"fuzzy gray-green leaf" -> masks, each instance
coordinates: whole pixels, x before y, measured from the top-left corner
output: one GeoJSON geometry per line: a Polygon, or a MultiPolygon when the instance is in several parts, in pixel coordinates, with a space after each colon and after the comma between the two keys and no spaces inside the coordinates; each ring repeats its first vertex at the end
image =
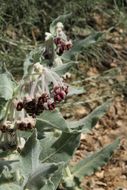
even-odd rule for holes
{"type": "Polygon", "coordinates": [[[33,173],[31,173],[25,186],[26,190],[28,187],[28,189],[33,190],[37,190],[44,189],[41,187],[44,187],[46,182],[46,185],[48,181],[51,177],[52,176],[53,176],[56,171],[57,171],[58,167],[59,164],[51,163],[43,163],[45,164],[41,164],[33,173]]]}
{"type": "Polygon", "coordinates": [[[74,56],[75,58],[75,54],[78,53],[82,52],[83,50],[91,46],[92,44],[97,43],[98,40],[102,37],[103,33],[101,32],[97,32],[93,34],[92,34],[86,38],[82,40],[75,41],[72,47],[69,51],[64,52],[62,56],[61,56],[63,60],[69,60],[73,59],[74,56]]]}
{"type": "Polygon", "coordinates": [[[57,74],[62,75],[66,73],[66,71],[67,73],[69,69],[73,66],[74,67],[75,66],[75,62],[70,62],[63,64],[52,69],[57,73],[57,74]]]}
{"type": "Polygon", "coordinates": [[[31,174],[31,172],[35,171],[36,169],[39,165],[39,161],[40,147],[39,141],[37,139],[36,129],[31,136],[30,136],[25,145],[21,153],[20,161],[22,174],[27,177],[31,174]]]}
{"type": "Polygon", "coordinates": [[[4,73],[0,74],[0,98],[2,98],[7,101],[8,100],[12,98],[13,92],[13,83],[9,77],[8,75],[9,74],[4,73]]]}
{"type": "Polygon", "coordinates": [[[80,140],[80,134],[76,133],[77,134],[65,133],[63,132],[61,136],[59,138],[54,136],[54,134],[53,133],[47,134],[46,138],[42,139],[41,142],[41,146],[42,150],[40,156],[41,163],[42,162],[57,162],[68,162],[70,158],[71,158],[79,144],[80,140]]]}
{"type": "Polygon", "coordinates": [[[78,87],[70,85],[69,88],[69,92],[67,96],[78,95],[82,94],[86,92],[84,88],[82,87],[78,87]]]}
{"type": "Polygon", "coordinates": [[[92,174],[101,167],[106,164],[109,159],[111,156],[113,152],[118,146],[120,142],[119,138],[118,140],[117,138],[113,143],[105,147],[101,150],[95,153],[94,153],[86,158],[85,158],[77,163],[72,169],[72,172],[74,176],[80,178],[78,179],[82,179],[85,176],[91,175],[92,174]]]}
{"type": "Polygon", "coordinates": [[[37,117],[36,127],[37,127],[38,132],[42,132],[41,131],[43,132],[44,128],[48,128],[52,129],[56,128],[62,131],[69,132],[69,129],[67,124],[65,120],[62,115],[58,110],[50,111],[46,110],[48,111],[44,111],[41,115],[37,117]]]}
{"type": "Polygon", "coordinates": [[[6,106],[6,102],[7,102],[5,99],[0,97],[0,121],[4,115],[4,107],[6,106]]]}
{"type": "Polygon", "coordinates": [[[87,116],[77,121],[74,121],[68,122],[68,124],[73,131],[76,131],[86,133],[90,131],[96,124],[99,119],[104,116],[104,115],[107,111],[111,103],[110,99],[109,101],[106,102],[102,104],[102,105],[98,107],[94,110],[87,116]]]}
{"type": "Polygon", "coordinates": [[[11,189],[16,190],[21,190],[21,186],[15,184],[15,183],[10,182],[5,184],[0,185],[0,190],[13,190],[11,189]]]}

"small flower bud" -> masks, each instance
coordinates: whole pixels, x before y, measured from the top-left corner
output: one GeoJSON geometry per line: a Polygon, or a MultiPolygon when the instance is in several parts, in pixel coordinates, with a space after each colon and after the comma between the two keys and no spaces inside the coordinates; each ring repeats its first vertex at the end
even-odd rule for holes
{"type": "Polygon", "coordinates": [[[68,92],[68,88],[70,87],[66,86],[64,87],[62,87],[64,91],[66,94],[67,96],[68,92]]]}
{"type": "Polygon", "coordinates": [[[16,109],[17,111],[21,111],[23,108],[23,102],[19,101],[17,104],[16,109]]]}
{"type": "Polygon", "coordinates": [[[25,100],[23,102],[24,108],[28,114],[32,116],[36,111],[36,99],[34,98],[32,99],[31,97],[27,97],[23,99],[25,100]]]}
{"type": "Polygon", "coordinates": [[[34,64],[34,68],[36,72],[41,73],[43,72],[43,66],[38,62],[34,64]]]}
{"type": "Polygon", "coordinates": [[[55,103],[54,102],[50,103],[49,101],[48,106],[49,110],[54,110],[55,108],[55,103]]]}
{"type": "Polygon", "coordinates": [[[47,101],[49,97],[47,96],[49,95],[45,93],[41,95],[38,99],[38,104],[43,104],[41,103],[47,102],[47,101]]]}
{"type": "Polygon", "coordinates": [[[59,94],[55,95],[54,96],[54,101],[59,102],[62,100],[62,99],[59,94]]]}
{"type": "Polygon", "coordinates": [[[62,91],[59,93],[59,95],[63,100],[65,98],[66,94],[64,90],[60,90],[62,91]]]}
{"type": "Polygon", "coordinates": [[[22,121],[18,121],[17,124],[17,129],[22,130],[20,131],[26,130],[26,123],[22,121]]]}
{"type": "Polygon", "coordinates": [[[62,28],[63,30],[64,26],[62,22],[58,22],[56,25],[56,28],[62,28]]]}
{"type": "Polygon", "coordinates": [[[56,45],[61,44],[61,39],[58,37],[57,36],[54,40],[54,42],[56,45]]]}

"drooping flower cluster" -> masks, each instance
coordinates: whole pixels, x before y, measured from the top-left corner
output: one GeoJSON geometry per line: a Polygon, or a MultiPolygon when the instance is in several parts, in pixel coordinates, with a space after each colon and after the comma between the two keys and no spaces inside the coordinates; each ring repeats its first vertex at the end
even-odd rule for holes
{"type": "MultiPolygon", "coordinates": [[[[72,41],[69,39],[68,38],[64,30],[64,27],[62,23],[60,22],[59,21],[56,25],[55,29],[55,33],[53,34],[46,32],[45,35],[45,48],[43,50],[42,54],[45,59],[53,60],[52,59],[54,58],[55,59],[59,57],[59,55],[62,55],[65,51],[69,50],[72,46],[72,41]]],[[[54,59],[53,61],[55,61],[54,59]]]]}
{"type": "MultiPolygon", "coordinates": [[[[0,123],[0,131],[3,135],[3,141],[6,140],[9,145],[13,146],[17,145],[17,130],[26,131],[31,130],[35,128],[36,120],[36,116],[40,114],[45,110],[54,110],[57,104],[64,100],[68,92],[68,85],[64,83],[62,78],[55,72],[50,68],[44,67],[39,63],[35,63],[32,68],[32,73],[28,74],[27,81],[25,81],[21,84],[19,92],[16,96],[11,103],[8,116],[5,117],[0,123]]],[[[57,22],[56,27],[55,34],[46,33],[45,43],[45,47],[43,48],[42,57],[51,61],[51,65],[55,66],[59,66],[63,64],[62,60],[60,56],[64,51],[69,50],[72,46],[72,42],[67,37],[64,31],[63,23],[57,22]]]]}
{"type": "Polygon", "coordinates": [[[34,119],[31,117],[26,117],[24,118],[20,120],[20,119],[16,121],[16,129],[23,131],[25,131],[33,129],[35,126],[35,119],[34,119]]]}
{"type": "Polygon", "coordinates": [[[17,111],[21,111],[23,108],[30,116],[34,117],[37,115],[39,115],[41,113],[45,110],[54,110],[56,106],[56,104],[60,102],[65,99],[65,98],[68,93],[68,87],[63,81],[55,72],[48,68],[42,66],[40,63],[36,63],[34,66],[34,70],[33,74],[36,74],[36,72],[40,72],[39,73],[34,81],[31,81],[29,92],[26,94],[27,95],[17,102],[16,107],[17,111]]]}
{"type": "Polygon", "coordinates": [[[35,119],[33,119],[33,118],[29,116],[30,117],[25,117],[21,119],[21,118],[16,119],[18,120],[12,121],[7,121],[3,123],[0,127],[0,131],[3,133],[14,134],[17,129],[23,131],[30,130],[34,128],[35,126],[35,119]]]}
{"type": "Polygon", "coordinates": [[[60,22],[58,22],[56,26],[56,37],[54,38],[54,42],[56,45],[56,51],[58,55],[64,54],[63,53],[64,51],[69,50],[72,46],[72,42],[70,39],[69,41],[66,35],[64,32],[63,28],[64,30],[64,28],[63,24],[60,22]]]}

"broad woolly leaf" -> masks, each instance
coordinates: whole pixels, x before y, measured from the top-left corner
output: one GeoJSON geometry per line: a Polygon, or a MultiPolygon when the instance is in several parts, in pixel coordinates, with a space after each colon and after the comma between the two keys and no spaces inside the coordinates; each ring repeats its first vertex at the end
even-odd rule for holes
{"type": "Polygon", "coordinates": [[[62,75],[69,71],[69,69],[73,66],[74,67],[75,66],[75,62],[69,62],[65,64],[63,64],[52,69],[59,75],[62,75]]]}
{"type": "Polygon", "coordinates": [[[9,161],[5,160],[0,160],[0,174],[2,172],[5,167],[7,167],[10,171],[12,167],[12,164],[18,161],[19,160],[7,160],[9,161]]]}
{"type": "Polygon", "coordinates": [[[12,98],[13,92],[13,83],[11,79],[10,78],[7,73],[3,73],[1,74],[0,75],[0,95],[1,101],[3,98],[6,102],[7,101],[12,98]]]}
{"type": "Polygon", "coordinates": [[[56,190],[58,186],[60,183],[61,179],[63,175],[62,176],[63,170],[64,166],[65,168],[64,164],[60,163],[58,166],[58,167],[57,171],[54,172],[50,179],[47,180],[45,184],[41,189],[42,190],[56,190]]]}
{"type": "Polygon", "coordinates": [[[56,189],[52,181],[50,179],[46,181],[46,184],[39,190],[56,190],[56,189]]]}
{"type": "Polygon", "coordinates": [[[85,158],[77,163],[72,169],[72,172],[74,176],[79,178],[81,181],[83,177],[86,176],[93,174],[94,172],[107,163],[107,162],[111,156],[113,152],[118,146],[120,142],[119,138],[118,140],[117,138],[113,143],[105,147],[101,150],[91,155],[86,158],[85,158]]]}
{"type": "Polygon", "coordinates": [[[42,163],[47,162],[68,162],[70,158],[71,158],[79,144],[80,140],[80,134],[76,133],[77,134],[65,133],[63,132],[59,138],[54,136],[54,134],[52,133],[47,134],[45,138],[40,141],[42,150],[40,155],[40,159],[42,163]]]}
{"type": "MultiPolygon", "coordinates": [[[[62,176],[62,173],[63,163],[54,163],[54,160],[53,163],[41,163],[39,159],[38,160],[41,149],[43,153],[43,151],[47,150],[48,153],[48,147],[49,146],[45,145],[45,150],[43,150],[43,146],[40,146],[40,142],[37,139],[37,138],[36,129],[26,143],[21,153],[20,164],[20,172],[23,176],[24,178],[23,187],[27,189],[27,188],[33,190],[39,190],[44,187],[51,187],[51,185],[49,181],[49,178],[52,182],[53,187],[57,187],[62,176]],[[59,176],[56,175],[59,174],[59,176]]],[[[48,134],[50,135],[49,132],[48,134]]]]}
{"type": "Polygon", "coordinates": [[[40,59],[44,46],[42,45],[41,47],[37,47],[28,54],[25,60],[24,65],[24,69],[23,67],[24,72],[24,76],[26,76],[29,72],[30,74],[30,72],[32,69],[32,65],[35,63],[40,61],[40,59]]]}
{"type": "Polygon", "coordinates": [[[48,128],[52,129],[56,128],[62,131],[70,132],[69,131],[69,129],[67,124],[65,120],[62,115],[58,110],[50,111],[46,110],[48,111],[45,111],[39,116],[37,118],[36,126],[39,133],[43,132],[44,128],[48,128]]]}
{"type": "Polygon", "coordinates": [[[85,49],[89,47],[95,43],[97,43],[98,40],[102,37],[103,33],[101,32],[97,32],[93,34],[92,34],[86,38],[82,40],[75,41],[72,47],[69,51],[64,52],[62,56],[60,57],[64,60],[70,60],[74,58],[76,53],[80,53],[81,52],[85,49]]]}
{"type": "Polygon", "coordinates": [[[0,162],[0,185],[10,182],[13,182],[15,178],[16,170],[15,165],[16,167],[17,160],[8,161],[2,160],[0,162]]]}
{"type": "Polygon", "coordinates": [[[99,119],[104,116],[104,115],[107,111],[111,103],[110,99],[109,101],[108,101],[104,103],[100,106],[98,107],[94,110],[87,116],[86,117],[81,119],[77,121],[68,121],[68,125],[75,133],[76,131],[86,133],[90,131],[96,124],[99,119]]]}
{"type": "Polygon", "coordinates": [[[6,105],[7,101],[3,98],[0,98],[0,120],[1,120],[4,114],[4,110],[3,110],[6,105]]]}
{"type": "Polygon", "coordinates": [[[13,181],[14,175],[13,177],[13,172],[6,166],[4,166],[4,168],[2,172],[0,174],[0,184],[7,183],[9,180],[10,182],[13,181]]]}
{"type": "Polygon", "coordinates": [[[54,20],[53,21],[50,25],[50,30],[49,28],[50,32],[51,33],[54,35],[55,33],[55,28],[57,23],[60,22],[64,23],[66,19],[70,17],[72,15],[70,12],[69,14],[63,15],[61,15],[54,20]]]}
{"type": "MultiPolygon", "coordinates": [[[[65,167],[65,163],[60,163],[58,166],[58,168],[56,172],[55,172],[51,178],[52,186],[53,184],[54,189],[58,189],[56,188],[58,187],[63,176],[63,170],[65,167]]],[[[46,189],[47,190],[48,190],[48,188],[46,189]]],[[[50,187],[49,189],[50,190],[50,187]]]]}
{"type": "Polygon", "coordinates": [[[97,32],[93,34],[92,34],[86,38],[82,40],[79,40],[74,43],[74,45],[71,50],[75,53],[81,51],[85,48],[87,48],[98,41],[98,39],[99,41],[103,34],[102,32],[97,32]]]}
{"type": "Polygon", "coordinates": [[[37,139],[37,134],[35,129],[33,133],[31,136],[30,136],[25,145],[21,153],[20,159],[21,171],[23,175],[23,176],[27,177],[33,172],[34,172],[39,165],[39,161],[40,147],[39,141],[37,139]]]}
{"type": "Polygon", "coordinates": [[[45,164],[41,164],[33,173],[31,173],[25,186],[26,189],[34,190],[38,190],[43,189],[44,185],[49,183],[50,187],[51,187],[51,185],[49,182],[49,178],[50,180],[51,178],[57,170],[58,168],[58,164],[52,163],[43,163],[45,164]]]}
{"type": "Polygon", "coordinates": [[[80,87],[76,87],[76,86],[69,85],[69,92],[67,96],[78,95],[82,94],[86,92],[84,88],[80,87]]]}
{"type": "Polygon", "coordinates": [[[20,188],[22,187],[14,183],[10,182],[8,182],[8,183],[0,185],[0,190],[13,190],[11,189],[16,190],[23,190],[20,188]]]}

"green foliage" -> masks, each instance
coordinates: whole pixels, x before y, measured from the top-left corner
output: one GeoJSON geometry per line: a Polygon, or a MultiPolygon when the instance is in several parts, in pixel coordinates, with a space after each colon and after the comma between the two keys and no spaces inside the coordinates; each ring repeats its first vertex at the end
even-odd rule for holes
{"type": "MultiPolygon", "coordinates": [[[[91,174],[106,163],[113,152],[117,147],[119,143],[118,139],[112,144],[106,147],[81,161],[70,170],[68,171],[69,162],[72,157],[79,146],[81,133],[87,133],[95,126],[97,122],[107,111],[110,105],[111,101],[106,102],[94,110],[87,116],[77,121],[66,121],[60,112],[55,107],[61,100],[66,95],[68,90],[59,76],[52,71],[56,71],[59,75],[63,75],[70,67],[74,66],[75,62],[69,60],[76,59],[76,55],[80,53],[85,49],[98,42],[102,37],[104,33],[97,32],[82,40],[76,41],[71,49],[67,51],[60,57],[57,51],[55,57],[63,59],[63,64],[56,67],[54,65],[50,69],[42,66],[42,65],[51,66],[44,56],[42,56],[43,47],[37,48],[30,53],[26,59],[24,65],[24,75],[14,92],[14,85],[10,76],[9,73],[2,73],[0,76],[0,99],[9,102],[7,108],[4,120],[0,127],[1,131],[5,135],[1,134],[2,144],[9,145],[9,139],[15,137],[14,139],[18,145],[15,152],[1,152],[0,157],[3,159],[0,163],[0,189],[29,190],[55,190],[63,180],[64,181],[63,185],[66,189],[71,190],[78,189],[79,185],[75,180],[79,177],[79,181],[85,176],[91,174]],[[13,99],[17,100],[18,97],[20,101],[15,105],[16,109],[12,110],[11,107],[14,104],[13,99]],[[19,130],[23,131],[24,130],[26,134],[24,136],[19,130]],[[40,106],[38,112],[37,106],[40,106]],[[19,121],[21,125],[17,125],[19,121]],[[58,96],[55,98],[54,94],[58,96]]],[[[72,15],[70,14],[61,16],[54,20],[50,26],[50,31],[54,36],[55,26],[58,21],[63,21],[72,15]]],[[[85,92],[84,88],[77,88],[70,86],[68,97],[69,96],[81,94],[85,92]]],[[[55,52],[54,42],[52,39],[52,46],[55,52]]],[[[1,101],[0,107],[3,108],[3,102],[1,101]]]]}
{"type": "Polygon", "coordinates": [[[92,45],[96,43],[101,39],[102,39],[102,37],[103,33],[101,32],[97,32],[93,34],[92,34],[86,38],[82,40],[75,41],[72,48],[68,51],[63,54],[62,57],[63,60],[70,60],[74,59],[76,54],[81,53],[83,50],[88,48],[92,45]]]}
{"type": "Polygon", "coordinates": [[[16,190],[21,190],[21,187],[18,185],[14,183],[8,182],[10,183],[0,185],[0,190],[4,190],[2,189],[9,190],[13,190],[11,189],[16,190]]]}
{"type": "Polygon", "coordinates": [[[110,104],[111,104],[111,101],[108,101],[102,104],[102,105],[98,107],[94,110],[87,116],[86,117],[81,119],[77,121],[68,121],[68,124],[70,127],[74,132],[78,131],[79,132],[86,133],[90,131],[96,124],[99,119],[106,113],[108,109],[110,104]]]}
{"type": "Polygon", "coordinates": [[[101,150],[95,153],[94,153],[86,158],[85,158],[77,163],[72,169],[72,172],[73,176],[78,177],[81,181],[83,177],[86,176],[93,174],[94,172],[107,163],[107,162],[111,156],[113,152],[118,146],[120,142],[119,138],[118,140],[117,138],[113,143],[105,147],[101,150]]]}
{"type": "Polygon", "coordinates": [[[84,88],[82,87],[77,87],[70,85],[69,87],[69,91],[68,96],[76,95],[80,95],[86,92],[84,88]]]}
{"type": "Polygon", "coordinates": [[[3,98],[0,98],[0,120],[2,117],[2,111],[7,101],[3,98]]]}
{"type": "Polygon", "coordinates": [[[22,173],[24,176],[28,176],[33,172],[39,167],[39,156],[40,150],[39,141],[37,139],[36,134],[37,136],[36,129],[27,141],[21,153],[21,158],[20,160],[22,167],[21,166],[22,173]]]}
{"type": "Polygon", "coordinates": [[[66,71],[67,73],[69,69],[73,67],[75,67],[76,63],[75,65],[75,62],[70,62],[63,64],[52,69],[54,70],[54,71],[60,75],[62,75],[66,73],[66,71]]]}
{"type": "Polygon", "coordinates": [[[8,73],[3,73],[1,74],[0,75],[0,98],[2,98],[7,101],[8,100],[12,98],[13,92],[13,83],[7,74],[8,73]]]}
{"type": "Polygon", "coordinates": [[[27,182],[25,186],[25,188],[27,188],[33,190],[40,190],[42,188],[43,190],[43,186],[45,189],[45,186],[49,186],[47,187],[51,189],[50,186],[53,186],[53,182],[50,179],[50,178],[55,172],[58,168],[57,164],[48,164],[44,163],[46,164],[42,164],[42,166],[40,166],[34,171],[33,172],[29,177],[27,182]]]}
{"type": "Polygon", "coordinates": [[[80,134],[66,133],[63,132],[59,137],[53,136],[55,135],[51,133],[47,134],[45,138],[41,140],[41,144],[42,150],[40,154],[40,158],[41,162],[57,162],[55,163],[62,162],[68,162],[74,153],[79,144],[80,140],[80,134]]]}
{"type": "Polygon", "coordinates": [[[66,122],[62,115],[58,110],[53,110],[55,111],[50,112],[52,111],[45,111],[42,113],[43,114],[37,117],[37,121],[36,126],[39,133],[42,133],[43,132],[45,128],[47,128],[51,129],[51,130],[55,128],[60,130],[63,131],[68,132],[70,131],[66,122]]]}
{"type": "Polygon", "coordinates": [[[11,163],[15,162],[15,160],[5,161],[1,161],[0,166],[1,164],[1,176],[4,170],[5,166],[6,167],[8,172],[8,176],[7,174],[3,176],[5,181],[5,177],[6,178],[6,182],[9,182],[8,187],[6,183],[2,184],[3,180],[0,182],[1,186],[0,187],[4,189],[6,189],[6,187],[11,188],[13,185],[16,190],[17,188],[18,190],[19,184],[21,189],[25,190],[26,188],[30,189],[39,190],[47,187],[47,188],[51,189],[50,186],[54,187],[56,186],[57,187],[59,183],[62,173],[61,173],[63,166],[63,162],[53,163],[41,163],[39,159],[40,149],[41,147],[39,146],[40,144],[39,140],[37,140],[37,136],[36,129],[31,136],[30,136],[21,152],[18,156],[15,164],[11,166],[11,163]],[[14,177],[10,177],[13,172],[13,176],[17,176],[15,180],[14,181],[14,177]]]}
{"type": "MultiPolygon", "coordinates": [[[[41,148],[40,144],[39,140],[37,140],[37,134],[35,130],[33,133],[26,143],[25,147],[24,148],[21,153],[20,161],[21,167],[21,172],[24,177],[25,181],[24,180],[25,188],[32,189],[36,189],[38,190],[42,188],[45,188],[45,186],[50,187],[51,183],[53,185],[52,177],[54,179],[56,174],[55,173],[59,168],[60,166],[61,168],[62,163],[53,163],[54,161],[51,163],[46,163],[48,162],[42,163],[41,163],[39,159],[40,151],[42,150],[42,146],[41,148]]],[[[56,181],[53,183],[57,183],[56,181]]],[[[57,180],[59,180],[58,178],[57,180]]]]}
{"type": "Polygon", "coordinates": [[[4,113],[2,113],[6,110],[3,110],[7,102],[8,101],[13,97],[14,85],[14,83],[11,79],[7,72],[3,72],[5,73],[1,73],[0,76],[0,119],[2,118],[4,113]]]}

